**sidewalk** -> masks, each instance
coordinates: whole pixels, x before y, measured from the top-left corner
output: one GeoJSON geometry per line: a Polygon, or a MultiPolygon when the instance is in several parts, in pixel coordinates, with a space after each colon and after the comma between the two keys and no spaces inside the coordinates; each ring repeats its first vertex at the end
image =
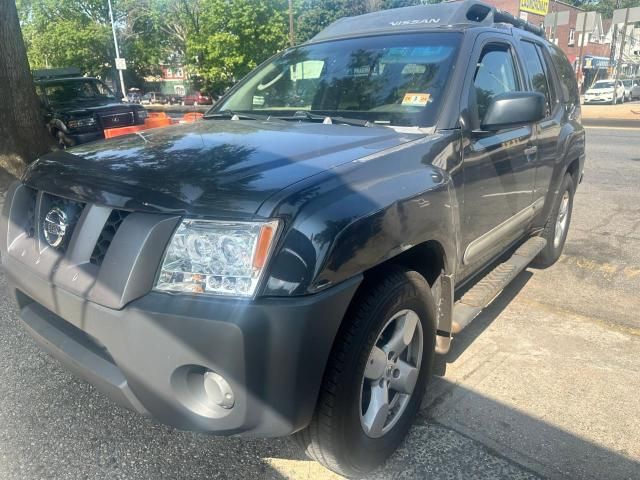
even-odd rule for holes
{"type": "Polygon", "coordinates": [[[616,120],[638,120],[640,125],[640,103],[624,103],[626,104],[612,105],[582,105],[581,107],[583,120],[592,120],[596,119],[601,120],[607,119],[616,120]]]}

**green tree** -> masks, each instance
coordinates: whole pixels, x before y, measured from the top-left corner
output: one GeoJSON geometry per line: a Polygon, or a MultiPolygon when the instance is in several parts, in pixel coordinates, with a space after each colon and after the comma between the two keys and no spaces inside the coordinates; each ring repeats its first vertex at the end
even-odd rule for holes
{"type": "Polygon", "coordinates": [[[377,7],[371,5],[367,0],[299,0],[296,5],[297,18],[296,27],[296,42],[301,43],[308,40],[317,34],[321,30],[335,21],[343,17],[353,16],[363,14],[377,7]]]}
{"type": "Polygon", "coordinates": [[[287,45],[288,31],[286,12],[286,2],[282,0],[259,1],[255,0],[202,0],[197,29],[187,37],[185,59],[190,72],[199,78],[205,90],[218,93],[242,77],[255,67],[287,45]]]}
{"type": "MultiPolygon", "coordinates": [[[[18,0],[18,6],[31,68],[49,68],[75,66],[86,74],[106,78],[115,74],[114,66],[115,53],[107,4],[106,0],[18,0]]],[[[155,0],[147,0],[146,4],[130,0],[113,0],[114,10],[122,55],[128,58],[127,76],[138,80],[145,75],[158,72],[158,64],[166,54],[169,44],[156,19],[150,12],[157,10],[155,0]]]]}

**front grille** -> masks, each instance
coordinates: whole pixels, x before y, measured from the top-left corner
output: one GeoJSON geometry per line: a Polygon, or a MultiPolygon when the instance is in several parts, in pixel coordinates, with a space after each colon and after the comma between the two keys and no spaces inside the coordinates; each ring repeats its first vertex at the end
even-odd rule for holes
{"type": "MultiPolygon", "coordinates": [[[[68,292],[90,301],[100,298],[100,304],[106,307],[118,309],[146,293],[139,285],[150,285],[154,280],[157,266],[162,261],[163,249],[180,220],[180,216],[125,211],[102,204],[68,199],[23,185],[17,185],[7,200],[6,216],[3,220],[3,236],[0,240],[0,248],[5,266],[16,276],[20,276],[23,268],[31,273],[68,292]],[[49,213],[48,233],[54,235],[54,242],[44,237],[43,226],[49,213]],[[56,235],[64,237],[63,241],[55,242],[56,235]]],[[[57,298],[53,292],[33,292],[28,284],[22,283],[25,293],[42,298],[57,298]]]]}
{"type": "Polygon", "coordinates": [[[102,115],[100,118],[103,129],[115,128],[120,127],[129,126],[134,124],[134,112],[125,112],[116,114],[102,115]]]}
{"type": "Polygon", "coordinates": [[[119,210],[113,210],[107,220],[103,228],[90,258],[90,263],[99,266],[101,265],[112,241],[117,231],[128,214],[130,212],[119,210]]]}
{"type": "MultiPolygon", "coordinates": [[[[29,238],[35,238],[38,234],[41,248],[48,246],[61,254],[66,254],[70,240],[76,228],[81,215],[87,204],[42,192],[41,197],[39,211],[37,206],[39,193],[37,190],[24,186],[26,194],[23,209],[24,213],[20,215],[21,221],[19,228],[29,238]],[[61,224],[65,224],[64,231],[58,228],[61,224]],[[66,221],[61,221],[60,211],[64,216],[66,221]],[[61,241],[56,244],[58,236],[62,237],[61,241]],[[53,216],[46,217],[53,212],[53,216]]],[[[97,242],[93,246],[90,263],[97,266],[101,265],[116,233],[129,212],[122,210],[113,209],[110,213],[100,232],[97,242]]]]}

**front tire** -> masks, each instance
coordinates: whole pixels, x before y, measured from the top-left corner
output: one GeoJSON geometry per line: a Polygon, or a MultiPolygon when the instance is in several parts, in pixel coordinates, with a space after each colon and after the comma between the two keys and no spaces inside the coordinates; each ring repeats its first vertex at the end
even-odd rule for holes
{"type": "Polygon", "coordinates": [[[567,173],[563,179],[553,207],[541,236],[547,240],[546,246],[533,261],[532,265],[538,268],[547,268],[556,263],[562,253],[566,240],[571,219],[575,192],[575,183],[571,174],[567,173]]]}
{"type": "Polygon", "coordinates": [[[429,285],[421,275],[414,271],[394,267],[385,271],[378,281],[370,281],[362,286],[339,331],[328,362],[315,413],[309,426],[294,437],[307,455],[332,471],[348,477],[362,476],[380,465],[394,452],[405,437],[420,407],[432,368],[435,344],[435,328],[436,310],[429,285]]]}

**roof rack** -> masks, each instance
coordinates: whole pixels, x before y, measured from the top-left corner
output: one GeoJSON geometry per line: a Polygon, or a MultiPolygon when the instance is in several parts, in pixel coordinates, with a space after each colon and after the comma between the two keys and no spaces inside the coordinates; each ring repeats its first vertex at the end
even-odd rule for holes
{"type": "Polygon", "coordinates": [[[353,17],[345,17],[331,24],[309,41],[314,42],[365,34],[390,33],[400,31],[416,31],[455,26],[475,27],[480,26],[492,26],[498,23],[504,23],[542,37],[546,36],[543,29],[514,16],[509,13],[477,0],[464,0],[462,1],[448,1],[437,4],[414,6],[380,11],[353,17]]]}
{"type": "Polygon", "coordinates": [[[66,68],[42,69],[32,71],[32,75],[34,80],[57,79],[61,78],[78,77],[82,76],[80,69],[76,67],[68,67],[66,68]]]}

